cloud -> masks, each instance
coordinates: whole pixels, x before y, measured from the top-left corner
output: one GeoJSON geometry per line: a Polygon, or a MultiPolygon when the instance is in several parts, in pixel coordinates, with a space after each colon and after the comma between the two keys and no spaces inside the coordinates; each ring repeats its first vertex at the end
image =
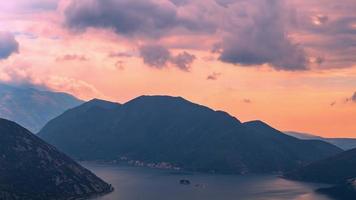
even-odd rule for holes
{"type": "Polygon", "coordinates": [[[143,59],[144,63],[150,66],[158,68],[162,68],[166,66],[167,62],[170,60],[171,56],[171,55],[168,49],[163,46],[159,45],[145,45],[141,47],[140,48],[140,54],[143,59]]]}
{"type": "Polygon", "coordinates": [[[196,56],[188,53],[184,51],[184,52],[179,54],[176,56],[171,57],[170,62],[182,70],[189,71],[191,65],[194,61],[196,58],[196,56]]]}
{"type": "Polygon", "coordinates": [[[219,73],[213,72],[213,73],[207,76],[207,80],[216,80],[220,77],[218,76],[221,76],[221,73],[219,73]]]}
{"type": "MultiPolygon", "coordinates": [[[[81,32],[90,28],[111,30],[119,36],[130,40],[133,45],[151,43],[158,40],[169,42],[169,46],[184,49],[200,49],[208,51],[213,42],[219,44],[213,48],[220,61],[244,67],[258,67],[262,65],[268,65],[276,70],[297,71],[307,70],[315,68],[331,68],[352,67],[356,61],[354,57],[355,51],[356,17],[354,13],[355,6],[351,0],[347,0],[340,2],[329,0],[323,5],[314,0],[303,2],[295,0],[288,1],[280,0],[198,0],[194,1],[184,0],[66,0],[68,2],[63,11],[66,27],[75,31],[81,32]],[[208,42],[197,43],[192,46],[192,42],[185,42],[182,36],[189,41],[199,38],[207,38],[208,42]]],[[[183,62],[178,62],[177,67],[187,68],[183,62]]],[[[117,54],[118,57],[126,57],[125,54],[117,54]]],[[[176,58],[181,61],[185,60],[182,56],[176,58]]],[[[151,66],[165,66],[157,63],[151,66]]]]}
{"type": "Polygon", "coordinates": [[[118,70],[124,70],[125,69],[124,65],[124,61],[120,60],[115,63],[115,68],[118,70]]]}
{"type": "Polygon", "coordinates": [[[351,97],[346,99],[346,102],[351,102],[356,103],[356,92],[354,92],[354,93],[351,97]]]}
{"type": "Polygon", "coordinates": [[[47,80],[43,80],[43,85],[44,85],[52,90],[56,91],[67,92],[76,96],[83,99],[90,99],[95,97],[98,98],[105,98],[105,95],[104,95],[92,85],[87,82],[82,80],[69,77],[61,76],[50,76],[47,80]]]}
{"type": "Polygon", "coordinates": [[[0,68],[0,82],[12,85],[20,86],[25,87],[30,87],[39,89],[57,91],[70,93],[80,98],[85,99],[90,99],[95,97],[100,98],[106,97],[92,85],[82,80],[64,76],[50,75],[42,77],[35,73],[33,73],[33,69],[31,67],[23,65],[18,65],[20,66],[15,66],[0,68]]]}
{"type": "Polygon", "coordinates": [[[344,102],[345,103],[356,103],[356,92],[354,92],[354,94],[350,97],[345,99],[344,102]]]}
{"type": "Polygon", "coordinates": [[[125,57],[132,57],[133,55],[132,53],[128,52],[112,52],[108,54],[108,57],[111,58],[120,57],[118,58],[125,57]]]}
{"type": "Polygon", "coordinates": [[[325,15],[317,15],[312,17],[311,23],[305,23],[303,28],[304,28],[309,31],[312,32],[323,35],[329,35],[348,34],[352,35],[356,34],[356,27],[355,29],[354,25],[356,22],[356,16],[344,16],[334,19],[329,19],[329,17],[325,15]]]}
{"type": "Polygon", "coordinates": [[[65,61],[88,61],[89,59],[83,55],[71,54],[67,54],[65,55],[64,55],[60,57],[56,58],[57,63],[58,62],[65,61]]]}
{"type": "MultiPolygon", "coordinates": [[[[251,18],[251,23],[242,26],[237,29],[236,28],[232,28],[230,33],[225,37],[220,45],[220,60],[224,62],[246,66],[253,66],[265,64],[268,64],[276,70],[286,70],[291,71],[304,70],[308,69],[307,62],[307,56],[302,46],[292,41],[292,40],[288,35],[288,23],[291,18],[286,11],[283,1],[275,0],[261,0],[256,4],[258,11],[251,18]]],[[[215,52],[217,51],[215,46],[215,52]]]]}
{"type": "Polygon", "coordinates": [[[26,66],[21,64],[22,65],[4,67],[0,68],[0,82],[3,82],[14,85],[22,85],[31,86],[40,85],[39,82],[32,72],[32,71],[31,67],[26,66]]]}
{"type": "Polygon", "coordinates": [[[168,62],[169,63],[178,68],[184,71],[189,71],[190,68],[192,63],[193,63],[196,58],[195,56],[186,52],[185,51],[175,56],[171,54],[171,52],[165,47],[161,45],[149,44],[151,45],[144,45],[139,48],[140,54],[140,55],[143,59],[144,63],[148,65],[149,66],[161,69],[162,68],[167,67],[168,62]]]}
{"type": "Polygon", "coordinates": [[[329,17],[326,15],[319,14],[315,16],[314,15],[312,22],[316,25],[322,25],[326,24],[329,20],[329,17]]]}
{"type": "Polygon", "coordinates": [[[132,37],[132,36],[156,38],[173,31],[173,29],[180,28],[193,32],[214,30],[215,29],[207,25],[204,25],[196,19],[193,20],[189,18],[178,15],[177,7],[171,2],[167,0],[72,0],[71,2],[65,10],[65,23],[70,29],[83,31],[89,28],[106,28],[114,30],[118,34],[132,37]]]}
{"type": "Polygon", "coordinates": [[[249,99],[243,99],[242,102],[248,104],[252,103],[253,102],[249,99]]]}
{"type": "Polygon", "coordinates": [[[0,1],[0,10],[2,11],[14,13],[19,12],[19,13],[32,12],[42,11],[55,10],[57,9],[57,5],[59,0],[30,0],[32,1],[26,0],[13,0],[9,1],[0,1]]]}
{"type": "Polygon", "coordinates": [[[6,32],[0,32],[0,60],[2,59],[6,59],[12,55],[14,53],[18,53],[19,49],[19,44],[16,40],[13,34],[6,32]]]}

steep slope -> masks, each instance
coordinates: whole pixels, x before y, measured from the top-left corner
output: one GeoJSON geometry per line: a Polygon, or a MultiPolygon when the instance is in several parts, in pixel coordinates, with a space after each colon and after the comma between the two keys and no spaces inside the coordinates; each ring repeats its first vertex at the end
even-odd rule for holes
{"type": "Polygon", "coordinates": [[[47,144],[37,137],[25,129],[15,123],[0,118],[0,199],[5,200],[57,200],[78,199],[85,198],[107,193],[112,190],[111,186],[106,183],[89,171],[82,167],[65,155],[59,152],[53,147],[47,144]]]}
{"type": "Polygon", "coordinates": [[[61,114],[66,110],[73,107],[77,106],[83,102],[70,95],[63,93],[58,93],[46,91],[41,91],[31,88],[24,88],[14,87],[2,84],[0,84],[0,117],[14,121],[29,129],[31,132],[37,133],[48,121],[57,116],[61,114]]]}
{"type": "Polygon", "coordinates": [[[356,148],[333,156],[323,160],[316,162],[310,164],[306,166],[285,174],[284,177],[291,179],[303,181],[320,182],[332,184],[336,184],[335,186],[328,188],[323,188],[318,190],[318,192],[328,195],[336,199],[345,200],[352,200],[356,199],[356,148]]]}
{"type": "Polygon", "coordinates": [[[330,196],[337,200],[355,200],[356,198],[356,179],[350,179],[341,184],[328,188],[324,188],[316,190],[319,192],[330,196]]]}
{"type": "Polygon", "coordinates": [[[292,132],[285,132],[285,134],[295,137],[299,139],[308,140],[319,140],[324,141],[339,147],[340,148],[344,150],[350,150],[356,148],[356,139],[352,138],[325,138],[318,136],[313,135],[304,133],[292,132]]]}
{"type": "Polygon", "coordinates": [[[322,142],[310,141],[304,141],[282,134],[278,131],[266,125],[262,127],[256,125],[252,122],[243,124],[238,120],[224,112],[216,111],[206,107],[192,103],[180,97],[158,96],[141,96],[125,104],[108,107],[102,105],[95,100],[68,111],[48,123],[38,134],[44,139],[75,158],[79,159],[90,160],[102,159],[107,160],[116,160],[123,157],[132,160],[137,160],[150,163],[168,162],[176,166],[191,170],[220,172],[224,173],[273,172],[284,171],[309,162],[332,155],[341,151],[338,147],[322,142]],[[306,148],[307,152],[298,153],[302,149],[306,148]]]}
{"type": "Polygon", "coordinates": [[[356,149],[346,151],[323,160],[318,161],[294,171],[291,172],[284,175],[288,178],[306,181],[320,182],[331,183],[340,183],[353,178],[356,178],[356,149]]]}
{"type": "MultiPolygon", "coordinates": [[[[263,144],[263,141],[270,141],[271,145],[269,150],[274,150],[274,154],[278,155],[278,158],[285,160],[291,159],[295,161],[294,165],[289,167],[292,168],[299,163],[308,163],[319,160],[327,157],[341,151],[337,151],[337,147],[325,142],[317,140],[300,140],[293,137],[288,136],[275,129],[271,127],[267,124],[263,122],[259,121],[253,121],[244,123],[250,130],[255,132],[259,134],[257,138],[259,140],[261,140],[261,144],[263,144]],[[311,153],[315,151],[319,153],[311,153]]],[[[272,160],[267,161],[272,163],[272,160]]]]}

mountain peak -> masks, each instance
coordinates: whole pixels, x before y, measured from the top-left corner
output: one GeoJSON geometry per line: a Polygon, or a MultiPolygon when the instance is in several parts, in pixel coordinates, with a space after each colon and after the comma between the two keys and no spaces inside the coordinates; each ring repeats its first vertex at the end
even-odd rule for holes
{"type": "Polygon", "coordinates": [[[260,120],[255,120],[251,121],[245,122],[243,124],[248,126],[252,126],[267,127],[271,127],[271,126],[264,122],[260,120]]]}
{"type": "Polygon", "coordinates": [[[83,104],[83,106],[90,107],[98,107],[108,109],[113,109],[119,107],[121,104],[114,102],[109,101],[95,98],[96,99],[93,99],[83,104]]]}
{"type": "Polygon", "coordinates": [[[118,155],[127,157],[133,160],[140,160],[153,163],[168,162],[176,166],[189,170],[241,173],[256,172],[267,172],[284,171],[308,162],[338,153],[339,149],[329,144],[317,144],[313,141],[301,141],[292,137],[284,135],[260,121],[249,122],[250,126],[241,124],[237,119],[222,111],[216,111],[207,107],[187,101],[181,97],[161,96],[141,96],[124,104],[117,110],[94,109],[89,112],[81,112],[75,109],[65,115],[57,117],[42,129],[39,135],[60,149],[78,159],[89,160],[106,160],[117,159],[118,155]],[[275,145],[280,143],[286,143],[286,145],[275,145]],[[293,150],[288,150],[290,145],[293,150]],[[92,141],[89,145],[87,141],[92,141]]]}
{"type": "Polygon", "coordinates": [[[181,102],[190,102],[182,97],[178,96],[159,95],[142,95],[138,97],[133,99],[127,103],[139,101],[170,101],[181,102]]]}
{"type": "Polygon", "coordinates": [[[113,102],[106,100],[95,98],[90,100],[86,103],[95,104],[117,104],[119,103],[113,102]]]}

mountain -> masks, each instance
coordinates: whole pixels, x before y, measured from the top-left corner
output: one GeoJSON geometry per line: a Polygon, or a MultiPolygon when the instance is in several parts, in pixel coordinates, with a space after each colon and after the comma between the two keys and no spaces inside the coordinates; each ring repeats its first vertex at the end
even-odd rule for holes
{"type": "Polygon", "coordinates": [[[339,147],[340,148],[344,150],[348,150],[356,148],[356,139],[354,138],[325,138],[318,136],[313,135],[304,133],[292,132],[285,132],[285,134],[295,137],[299,139],[308,140],[319,140],[327,142],[339,147]]]}
{"type": "Polygon", "coordinates": [[[66,110],[73,107],[77,106],[83,102],[72,96],[64,93],[60,93],[45,91],[41,91],[31,88],[25,88],[9,86],[4,84],[0,84],[0,117],[14,121],[20,124],[36,134],[48,121],[61,114],[66,110]]]}
{"type": "Polygon", "coordinates": [[[333,197],[333,199],[340,200],[355,200],[356,198],[356,179],[350,179],[352,180],[348,180],[341,184],[328,188],[322,188],[317,190],[317,192],[333,197]]]}
{"type": "Polygon", "coordinates": [[[284,175],[286,178],[303,181],[318,182],[333,184],[337,184],[335,186],[328,188],[322,188],[317,191],[341,200],[352,200],[356,199],[356,149],[346,151],[326,159],[321,160],[295,170],[284,175]]]}
{"type": "Polygon", "coordinates": [[[24,128],[13,122],[2,119],[0,121],[0,200],[67,200],[81,199],[107,193],[112,191],[112,187],[89,171],[79,165],[64,154],[59,152],[53,147],[47,144],[24,128]]]}
{"type": "Polygon", "coordinates": [[[237,119],[222,111],[215,111],[209,108],[188,101],[180,97],[160,96],[142,96],[123,104],[113,103],[95,99],[80,106],[69,110],[51,121],[39,132],[39,136],[66,153],[77,159],[88,160],[133,160],[148,164],[158,164],[162,162],[189,170],[198,171],[224,173],[247,173],[252,172],[261,173],[278,172],[292,169],[300,165],[333,155],[343,151],[335,146],[321,141],[304,141],[284,134],[260,121],[242,123],[237,119]]]}
{"type": "Polygon", "coordinates": [[[306,140],[323,140],[326,139],[319,136],[314,135],[306,133],[302,133],[290,131],[286,131],[288,132],[284,132],[285,134],[295,137],[299,139],[306,140]]]}
{"type": "Polygon", "coordinates": [[[286,174],[285,176],[288,178],[306,181],[318,182],[331,183],[340,183],[353,178],[356,178],[356,149],[351,150],[347,151],[341,153],[319,161],[310,164],[306,166],[286,174]]]}

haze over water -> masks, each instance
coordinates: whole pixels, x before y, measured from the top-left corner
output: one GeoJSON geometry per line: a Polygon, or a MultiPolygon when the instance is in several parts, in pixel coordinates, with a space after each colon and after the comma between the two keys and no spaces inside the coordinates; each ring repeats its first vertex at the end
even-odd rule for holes
{"type": "Polygon", "coordinates": [[[283,179],[269,175],[250,175],[246,176],[226,175],[194,174],[179,174],[161,170],[142,168],[127,167],[116,165],[92,163],[82,163],[83,165],[114,186],[115,191],[108,195],[94,199],[97,200],[238,200],[331,200],[331,198],[317,194],[313,191],[318,188],[325,186],[325,185],[296,182],[283,179]],[[178,184],[180,179],[186,179],[190,180],[192,184],[187,186],[178,184]]]}

